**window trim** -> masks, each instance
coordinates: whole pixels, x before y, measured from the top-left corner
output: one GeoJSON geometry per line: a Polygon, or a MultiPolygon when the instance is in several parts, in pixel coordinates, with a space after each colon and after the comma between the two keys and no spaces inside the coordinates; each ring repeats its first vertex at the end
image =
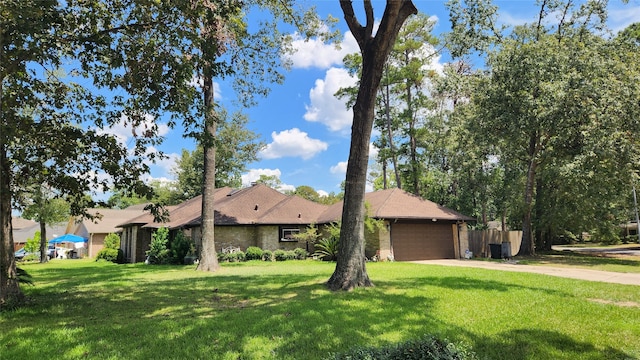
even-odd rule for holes
{"type": "Polygon", "coordinates": [[[281,227],[279,233],[279,242],[299,242],[299,240],[293,237],[289,238],[285,237],[285,232],[288,232],[293,235],[293,234],[297,234],[301,233],[299,228],[289,227],[281,227]]]}

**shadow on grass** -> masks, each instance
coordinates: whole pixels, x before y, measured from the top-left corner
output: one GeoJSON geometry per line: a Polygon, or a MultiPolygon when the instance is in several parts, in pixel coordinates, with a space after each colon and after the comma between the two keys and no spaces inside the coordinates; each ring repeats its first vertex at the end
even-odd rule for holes
{"type": "Polygon", "coordinates": [[[603,350],[598,349],[589,343],[578,341],[560,332],[536,329],[518,329],[500,333],[497,337],[487,338],[476,338],[473,349],[482,354],[491,354],[490,358],[495,359],[636,359],[633,355],[609,347],[603,350]]]}
{"type": "Polygon", "coordinates": [[[583,253],[576,251],[551,251],[547,252],[543,252],[533,257],[523,257],[517,259],[523,264],[548,263],[584,267],[617,266],[629,267],[635,271],[639,271],[640,267],[640,261],[636,258],[628,258],[616,256],[604,253],[583,253]]]}
{"type": "Polygon", "coordinates": [[[434,315],[434,308],[442,299],[430,295],[429,286],[455,290],[481,290],[503,292],[514,290],[547,290],[492,281],[453,276],[423,276],[376,282],[377,287],[347,292],[331,293],[323,286],[333,268],[321,267],[308,270],[285,266],[279,273],[267,266],[238,267],[224,273],[204,274],[181,267],[82,264],[77,267],[37,270],[38,277],[54,285],[33,291],[34,306],[0,318],[0,324],[6,332],[0,336],[0,353],[9,358],[37,358],[41,352],[40,344],[51,344],[47,354],[53,358],[125,358],[129,359],[168,358],[228,358],[321,359],[330,353],[361,345],[381,345],[387,342],[398,342],[428,334],[442,335],[452,340],[471,339],[473,348],[484,358],[500,359],[539,358],[577,358],[606,359],[625,358],[624,354],[613,351],[603,354],[589,344],[580,343],[563,334],[537,330],[513,330],[502,333],[497,337],[483,337],[434,315]],[[406,289],[418,289],[409,294],[406,289]]]}

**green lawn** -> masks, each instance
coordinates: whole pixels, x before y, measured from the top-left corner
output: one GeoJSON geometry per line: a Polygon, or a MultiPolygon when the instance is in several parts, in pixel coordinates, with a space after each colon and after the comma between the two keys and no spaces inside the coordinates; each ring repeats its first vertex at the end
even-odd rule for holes
{"type": "Polygon", "coordinates": [[[282,263],[254,262],[224,265],[218,273],[195,272],[193,266],[170,266],[121,265],[85,260],[59,260],[44,264],[21,265],[35,278],[36,285],[23,287],[31,301],[30,306],[15,311],[0,313],[0,359],[75,359],[320,359],[335,351],[343,351],[358,345],[381,345],[433,334],[471,347],[483,359],[640,359],[640,287],[580,281],[530,274],[403,263],[370,263],[367,270],[377,287],[346,292],[330,293],[323,285],[333,271],[335,264],[310,261],[293,261],[282,263]]]}
{"type": "Polygon", "coordinates": [[[583,253],[564,251],[552,251],[525,258],[517,257],[518,263],[528,265],[537,265],[559,267],[576,267],[604,271],[631,273],[640,273],[640,257],[636,256],[625,256],[606,254],[583,253]]]}

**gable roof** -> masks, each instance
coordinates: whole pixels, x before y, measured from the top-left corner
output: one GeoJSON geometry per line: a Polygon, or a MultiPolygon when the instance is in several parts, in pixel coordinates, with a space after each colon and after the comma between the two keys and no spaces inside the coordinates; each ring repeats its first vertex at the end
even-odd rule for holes
{"type": "MultiPolygon", "coordinates": [[[[330,223],[341,220],[343,201],[330,206],[313,202],[294,195],[286,195],[263,184],[257,184],[250,187],[236,190],[227,187],[216,189],[214,195],[215,225],[301,225],[330,223]]],[[[369,205],[370,216],[380,219],[430,219],[453,221],[468,221],[474,219],[432,202],[413,195],[399,189],[389,189],[365,194],[365,200],[369,205]]],[[[120,223],[119,227],[139,225],[145,228],[154,228],[167,227],[171,229],[201,225],[201,216],[202,196],[198,196],[175,206],[169,207],[170,221],[165,223],[154,222],[153,216],[147,213],[120,223]]]]}
{"type": "MultiPolygon", "coordinates": [[[[366,193],[365,200],[368,204],[369,208],[369,216],[379,219],[430,219],[454,221],[471,221],[475,219],[464,215],[453,210],[425,199],[419,197],[400,189],[395,188],[366,193]]],[[[333,205],[319,217],[318,223],[327,223],[340,220],[342,215],[343,201],[333,205]]]]}
{"type": "Polygon", "coordinates": [[[98,216],[99,217],[93,220],[89,219],[80,219],[76,221],[76,224],[84,226],[89,234],[105,234],[119,232],[118,225],[124,221],[144,214],[145,210],[134,207],[135,208],[117,209],[105,209],[101,208],[95,209],[88,209],[87,213],[94,216],[98,216]]]}

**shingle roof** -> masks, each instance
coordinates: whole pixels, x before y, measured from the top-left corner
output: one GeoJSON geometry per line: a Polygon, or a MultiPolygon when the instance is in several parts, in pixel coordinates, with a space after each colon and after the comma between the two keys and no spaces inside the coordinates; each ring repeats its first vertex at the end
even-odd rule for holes
{"type": "MultiPolygon", "coordinates": [[[[285,195],[263,184],[258,184],[247,188],[236,190],[227,187],[217,189],[214,195],[215,225],[281,224],[285,225],[321,223],[327,223],[340,220],[342,212],[342,202],[329,206],[316,203],[294,195],[285,195]]],[[[474,219],[432,202],[418,197],[399,189],[389,189],[365,194],[365,199],[369,205],[370,216],[382,219],[432,219],[457,221],[474,219]]],[[[173,229],[192,225],[197,227],[201,222],[201,213],[202,197],[198,196],[179,205],[167,208],[170,212],[170,221],[166,223],[155,223],[151,214],[145,214],[120,223],[119,227],[130,225],[141,225],[148,228],[157,228],[165,226],[173,229]]]]}
{"type": "MultiPolygon", "coordinates": [[[[475,219],[459,213],[453,210],[406,192],[400,189],[395,188],[372,192],[365,194],[365,201],[369,206],[369,216],[380,219],[432,219],[458,221],[456,220],[470,221],[475,219]]],[[[318,219],[318,223],[327,223],[341,220],[343,203],[342,201],[333,205],[322,214],[318,219]]]]}
{"type": "Polygon", "coordinates": [[[94,220],[88,219],[83,219],[77,222],[79,223],[83,223],[89,234],[106,234],[121,231],[118,228],[120,224],[130,219],[138,217],[144,214],[144,210],[135,208],[133,209],[101,209],[88,209],[87,212],[92,215],[101,217],[94,220]]]}

